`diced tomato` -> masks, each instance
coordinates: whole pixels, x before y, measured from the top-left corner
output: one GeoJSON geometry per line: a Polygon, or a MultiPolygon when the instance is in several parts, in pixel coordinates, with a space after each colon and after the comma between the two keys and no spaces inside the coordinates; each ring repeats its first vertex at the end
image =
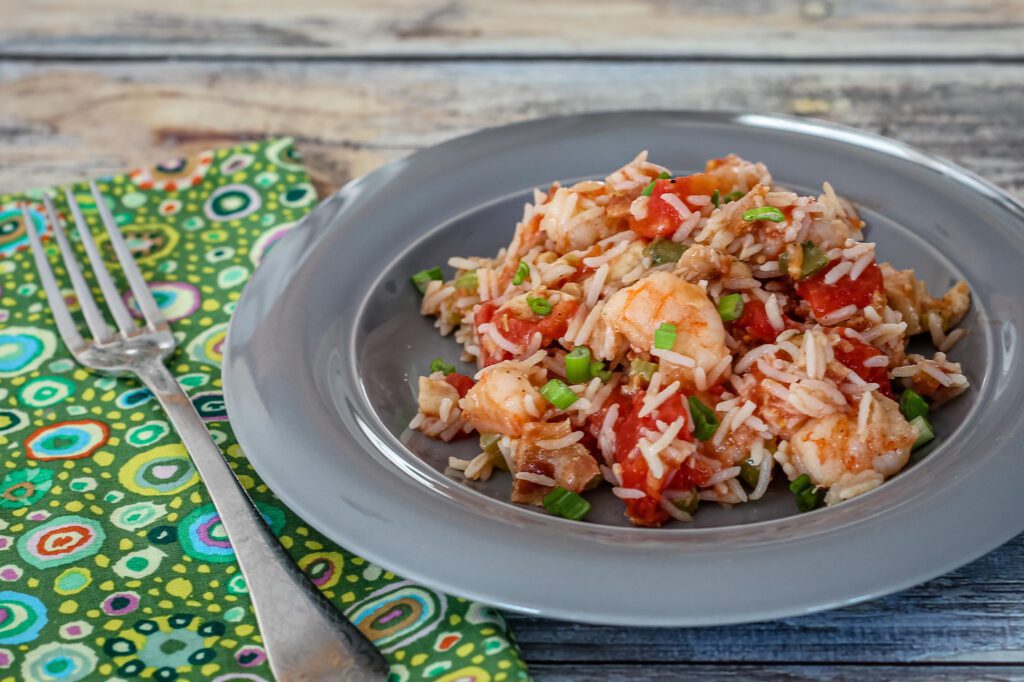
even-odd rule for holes
{"type": "Polygon", "coordinates": [[[453,373],[446,376],[444,380],[458,391],[460,398],[464,397],[470,388],[471,388],[475,385],[475,381],[471,377],[457,373],[453,373]]]}
{"type": "MultiPolygon", "coordinates": [[[[620,467],[622,486],[645,491],[646,497],[624,500],[627,516],[634,524],[644,526],[657,526],[671,518],[660,506],[661,493],[666,489],[689,490],[694,486],[704,483],[711,474],[711,470],[701,471],[704,465],[690,466],[689,461],[681,467],[675,467],[666,463],[666,474],[660,479],[650,478],[647,460],[635,449],[643,429],[656,430],[656,421],[671,423],[685,414],[683,403],[685,396],[677,395],[667,401],[651,414],[639,418],[639,412],[643,405],[644,391],[639,391],[631,397],[620,393],[614,395],[599,413],[590,418],[591,431],[596,435],[604,421],[605,414],[612,404],[619,404],[619,416],[614,426],[616,437],[616,449],[615,458],[620,467]]],[[[692,440],[691,431],[687,428],[680,432],[678,437],[685,440],[692,440]]]]}
{"type": "MultiPolygon", "coordinates": [[[[477,333],[479,341],[480,358],[484,366],[489,366],[497,363],[503,360],[510,359],[511,355],[491,342],[486,342],[480,338],[479,331],[477,333]]],[[[481,325],[485,324],[491,321],[497,308],[495,304],[488,302],[478,305],[474,315],[474,321],[475,329],[478,331],[481,325]]]]}
{"type": "Polygon", "coordinates": [[[859,309],[872,304],[875,292],[883,291],[884,286],[883,275],[877,265],[873,263],[868,266],[856,280],[851,280],[848,275],[841,278],[833,284],[826,284],[824,280],[825,274],[838,264],[838,259],[810,278],[796,283],[796,290],[800,297],[809,303],[816,317],[820,317],[852,304],[859,309]]]}
{"type": "MultiPolygon", "coordinates": [[[[745,303],[741,316],[732,323],[734,329],[741,329],[754,339],[766,343],[771,343],[775,341],[779,333],[770,323],[764,304],[759,299],[751,299],[745,303]]],[[[795,328],[798,324],[783,314],[784,328],[795,328]]]]}
{"type": "MultiPolygon", "coordinates": [[[[530,319],[520,319],[507,310],[503,311],[490,302],[484,303],[478,306],[474,318],[474,323],[477,329],[483,324],[491,321],[503,337],[516,344],[526,345],[534,332],[540,332],[542,339],[541,346],[546,346],[565,334],[569,322],[579,305],[578,301],[571,299],[565,299],[553,306],[551,313],[545,316],[532,315],[530,319]]],[[[482,340],[479,345],[484,366],[488,366],[507,359],[511,359],[511,354],[489,342],[482,340]]]]}
{"type": "Polygon", "coordinates": [[[717,178],[704,172],[692,175],[670,179],[657,179],[651,193],[646,217],[640,221],[630,216],[630,226],[632,230],[641,235],[652,239],[658,237],[669,238],[679,227],[681,219],[677,210],[662,199],[662,195],[669,193],[677,196],[692,210],[698,209],[698,206],[689,204],[687,197],[694,195],[710,195],[719,188],[717,178]]]}
{"type": "Polygon", "coordinates": [[[578,301],[571,299],[565,299],[553,306],[551,313],[545,316],[536,315],[534,319],[520,319],[508,312],[499,311],[492,320],[501,334],[510,341],[517,344],[526,345],[532,335],[536,332],[541,332],[543,347],[564,335],[567,330],[569,321],[575,313],[579,305],[578,301]]]}
{"type": "Polygon", "coordinates": [[[864,361],[872,357],[877,357],[883,355],[881,351],[869,345],[855,339],[843,338],[834,346],[834,353],[836,360],[855,372],[859,376],[869,383],[873,382],[878,384],[882,393],[891,399],[895,399],[886,367],[868,367],[864,365],[864,361]]]}

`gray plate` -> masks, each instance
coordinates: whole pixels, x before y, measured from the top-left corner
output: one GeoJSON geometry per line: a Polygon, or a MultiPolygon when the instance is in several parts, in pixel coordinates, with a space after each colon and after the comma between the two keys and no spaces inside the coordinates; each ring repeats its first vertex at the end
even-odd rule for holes
{"type": "Polygon", "coordinates": [[[350,183],[322,204],[274,248],[245,290],[231,324],[224,373],[227,407],[242,447],[264,481],[296,512],[337,543],[412,580],[509,609],[580,621],[636,625],[706,625],[776,618],[849,604],[913,585],[962,565],[1024,530],[1024,463],[1019,450],[1024,400],[1024,364],[1014,362],[1024,319],[1024,209],[1000,190],[964,170],[896,142],[843,127],[775,116],[679,112],[629,112],[553,118],[488,130],[430,148],[350,183]],[[414,383],[433,357],[457,358],[455,342],[438,337],[429,320],[421,317],[409,274],[459,255],[491,254],[507,243],[531,188],[559,179],[601,176],[642,150],[677,173],[700,170],[705,160],[733,152],[768,164],[778,182],[810,192],[826,179],[859,206],[883,260],[915,269],[935,291],[965,277],[974,289],[968,336],[953,352],[974,385],[968,393],[933,415],[938,438],[908,469],[881,488],[837,507],[798,515],[784,488],[739,509],[703,508],[695,525],[649,529],[627,528],[618,503],[606,492],[593,493],[590,523],[575,523],[506,503],[510,481],[505,474],[482,486],[470,486],[444,475],[447,456],[473,454],[473,443],[444,445],[405,430],[415,412],[414,383]]]}

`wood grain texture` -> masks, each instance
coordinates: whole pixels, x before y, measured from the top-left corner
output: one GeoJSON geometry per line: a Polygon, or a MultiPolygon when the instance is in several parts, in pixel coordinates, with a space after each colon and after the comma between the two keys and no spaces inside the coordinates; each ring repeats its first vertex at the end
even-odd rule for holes
{"type": "MultiPolygon", "coordinates": [[[[772,664],[799,661],[803,663],[844,664],[881,663],[987,665],[1024,663],[1024,536],[1020,536],[1003,547],[950,574],[895,595],[833,611],[764,623],[704,628],[621,628],[563,623],[512,615],[508,616],[527,660],[540,663],[627,662],[723,664],[729,662],[772,664]]],[[[832,570],[825,558],[821,570],[832,570]]]]}
{"type": "Polygon", "coordinates": [[[717,682],[721,680],[745,680],[751,682],[878,682],[891,680],[905,682],[1006,682],[1024,679],[1024,671],[1015,666],[996,666],[983,668],[960,666],[865,666],[745,665],[715,666],[695,664],[663,665],[584,664],[567,666],[540,664],[530,668],[537,682],[662,682],[685,680],[700,680],[708,682],[717,682]]]}
{"type": "Polygon", "coordinates": [[[1024,140],[1020,104],[1024,99],[1024,65],[822,65],[559,62],[419,63],[67,63],[7,63],[0,72],[0,189],[8,191],[69,181],[83,176],[109,173],[174,155],[269,135],[294,135],[319,186],[324,192],[391,159],[474,129],[538,116],[629,107],[779,111],[815,116],[886,134],[955,160],[1024,197],[1024,140]]]}
{"type": "Polygon", "coordinates": [[[77,0],[3,0],[0,27],[0,56],[162,57],[167,56],[325,57],[494,56],[619,56],[765,58],[867,58],[941,59],[962,58],[1017,59],[1024,57],[1024,5],[1016,0],[870,0],[859,2],[839,0],[637,0],[522,0],[513,3],[488,0],[350,0],[334,3],[317,0],[214,2],[203,0],[151,3],[123,0],[84,3],[77,0]]]}

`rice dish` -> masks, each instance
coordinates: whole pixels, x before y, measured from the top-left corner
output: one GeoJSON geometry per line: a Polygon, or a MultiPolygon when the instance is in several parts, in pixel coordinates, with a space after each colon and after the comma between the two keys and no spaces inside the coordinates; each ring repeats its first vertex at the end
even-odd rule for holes
{"type": "Polygon", "coordinates": [[[702,173],[678,175],[648,160],[646,151],[605,178],[535,192],[509,242],[495,257],[455,256],[448,261],[453,277],[434,267],[411,278],[423,295],[420,311],[462,346],[460,360],[477,368],[464,374],[440,357],[418,381],[418,412],[409,426],[439,440],[479,437],[481,452],[470,460],[451,458],[450,469],[469,480],[488,479],[497,469],[510,472],[512,502],[540,506],[569,519],[583,519],[589,509],[585,492],[607,484],[632,523],[646,527],[691,520],[702,503],[741,504],[759,500],[773,480],[784,476],[800,512],[835,504],[874,489],[906,466],[912,450],[934,438],[928,412],[965,391],[969,381],[947,354],[966,332],[956,327],[969,309],[969,289],[963,281],[936,298],[913,273],[877,260],[875,243],[864,241],[864,224],[853,206],[825,182],[819,196],[801,196],[775,184],[766,166],[733,156],[709,161],[702,173]],[[926,333],[937,349],[930,357],[908,353],[909,338],[926,333]]]}

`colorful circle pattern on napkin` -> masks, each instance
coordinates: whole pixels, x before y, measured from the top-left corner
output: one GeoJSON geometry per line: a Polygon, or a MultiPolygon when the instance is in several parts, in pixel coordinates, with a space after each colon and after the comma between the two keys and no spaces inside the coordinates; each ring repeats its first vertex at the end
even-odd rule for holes
{"type": "MultiPolygon", "coordinates": [[[[174,680],[271,680],[266,657],[229,540],[190,460],[150,392],[131,382],[91,374],[74,364],[58,340],[32,261],[20,206],[28,205],[34,229],[43,236],[58,277],[67,286],[36,192],[0,200],[0,680],[72,681],[112,678],[174,680]]],[[[492,682],[526,679],[527,673],[499,614],[489,607],[446,596],[408,582],[330,543],[283,506],[256,476],[235,441],[225,412],[219,371],[228,320],[246,280],[274,245],[315,203],[316,195],[288,139],[207,152],[99,182],[102,192],[181,344],[169,363],[273,531],[307,574],[389,658],[392,681],[492,682]]],[[[109,240],[100,234],[96,205],[83,185],[74,188],[106,261],[116,261],[109,240]]],[[[57,195],[58,212],[67,217],[67,207],[57,195]]],[[[70,286],[64,296],[77,309],[70,286]]]]}

